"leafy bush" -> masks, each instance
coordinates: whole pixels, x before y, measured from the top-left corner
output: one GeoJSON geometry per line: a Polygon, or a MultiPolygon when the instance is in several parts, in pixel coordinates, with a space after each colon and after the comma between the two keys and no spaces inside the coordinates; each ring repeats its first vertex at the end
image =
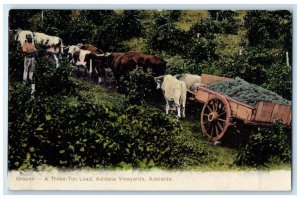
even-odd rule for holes
{"type": "Polygon", "coordinates": [[[69,92],[73,92],[73,86],[74,88],[73,82],[71,82],[69,78],[71,73],[73,69],[68,62],[61,62],[59,67],[56,68],[56,64],[48,59],[43,57],[39,57],[37,58],[36,59],[36,69],[34,73],[34,77],[36,85],[36,94],[42,96],[61,94],[63,93],[66,94],[69,92]]]}
{"type": "Polygon", "coordinates": [[[185,32],[180,30],[176,28],[175,24],[168,21],[166,24],[161,25],[157,27],[153,27],[154,31],[149,35],[148,40],[148,44],[152,50],[157,51],[165,51],[169,53],[171,55],[181,54],[184,50],[184,45],[187,39],[185,32]]]}
{"type": "Polygon", "coordinates": [[[292,96],[292,66],[288,66],[285,64],[277,64],[275,63],[271,65],[271,66],[267,71],[266,76],[267,76],[266,80],[262,85],[263,87],[267,89],[275,92],[290,100],[291,100],[292,96]]]}
{"type": "Polygon", "coordinates": [[[125,94],[130,104],[138,104],[140,105],[145,103],[152,95],[156,93],[156,84],[154,80],[153,76],[151,76],[151,72],[146,72],[145,74],[141,68],[137,68],[132,71],[129,72],[129,77],[125,78],[123,84],[124,82],[125,90],[126,88],[125,94]]]}
{"type": "Polygon", "coordinates": [[[194,60],[199,63],[199,62],[207,60],[211,60],[218,59],[218,55],[216,53],[216,42],[214,41],[215,37],[213,34],[209,34],[204,37],[198,37],[200,38],[194,37],[193,37],[185,46],[184,54],[182,53],[184,57],[194,60]]]}
{"type": "MultiPolygon", "coordinates": [[[[166,115],[160,110],[145,104],[143,106],[129,105],[121,94],[109,94],[105,89],[93,86],[67,77],[68,68],[54,68],[38,59],[39,67],[37,73],[40,77],[36,80],[39,85],[35,99],[30,99],[30,88],[20,83],[11,83],[9,93],[9,169],[35,168],[43,164],[65,168],[96,167],[134,167],[145,168],[156,166],[170,168],[177,168],[186,165],[198,165],[209,160],[209,157],[202,144],[188,132],[184,131],[177,120],[172,117],[166,115]]],[[[145,75],[138,69],[132,72],[133,76],[144,80],[145,75]]]]}
{"type": "Polygon", "coordinates": [[[282,162],[289,163],[291,160],[291,128],[285,127],[282,123],[278,122],[273,125],[274,126],[269,127],[261,126],[252,128],[250,134],[251,132],[247,145],[242,149],[238,151],[235,163],[239,165],[255,166],[264,165],[268,163],[277,163],[278,160],[282,162]],[[275,160],[277,162],[271,162],[275,160]]]}
{"type": "Polygon", "coordinates": [[[35,100],[25,100],[24,105],[19,102],[19,98],[14,99],[15,95],[23,93],[23,89],[15,87],[10,98],[9,133],[9,169],[29,167],[35,168],[39,165],[44,164],[68,168],[73,167],[98,167],[119,166],[125,163],[130,164],[134,167],[140,167],[142,162],[148,165],[153,165],[170,168],[193,164],[200,164],[207,160],[207,154],[201,145],[187,133],[182,130],[178,121],[164,114],[160,110],[151,107],[131,106],[122,111],[116,112],[112,107],[97,103],[92,103],[85,98],[77,97],[36,97],[35,100]]]}
{"type": "Polygon", "coordinates": [[[14,40],[13,36],[15,36],[11,33],[10,32],[9,49],[9,81],[11,82],[22,81],[23,79],[24,61],[24,56],[21,50],[21,48],[20,44],[15,41],[14,40]]]}
{"type": "Polygon", "coordinates": [[[178,55],[177,55],[166,59],[167,63],[167,73],[173,75],[185,73],[197,74],[201,74],[202,73],[202,69],[199,64],[195,63],[194,61],[189,59],[185,59],[178,55]]]}

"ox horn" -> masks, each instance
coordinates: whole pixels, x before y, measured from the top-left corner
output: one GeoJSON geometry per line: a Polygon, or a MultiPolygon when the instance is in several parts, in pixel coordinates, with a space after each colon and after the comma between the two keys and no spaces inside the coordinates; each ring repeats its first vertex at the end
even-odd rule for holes
{"type": "Polygon", "coordinates": [[[103,54],[94,54],[98,57],[102,57],[106,56],[104,52],[103,54]]]}
{"type": "Polygon", "coordinates": [[[104,53],[104,56],[107,57],[111,56],[113,54],[111,53],[104,53]]]}

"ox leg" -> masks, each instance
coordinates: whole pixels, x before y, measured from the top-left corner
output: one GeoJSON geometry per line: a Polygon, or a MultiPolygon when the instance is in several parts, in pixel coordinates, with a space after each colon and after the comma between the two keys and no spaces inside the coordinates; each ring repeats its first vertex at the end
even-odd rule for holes
{"type": "Polygon", "coordinates": [[[181,99],[180,101],[180,105],[182,112],[182,117],[185,118],[185,100],[181,99]]]}
{"type": "Polygon", "coordinates": [[[34,98],[35,88],[35,84],[31,84],[31,98],[35,99],[34,98]]]}
{"type": "Polygon", "coordinates": [[[89,70],[89,76],[92,77],[92,59],[90,59],[89,70]]]}
{"type": "Polygon", "coordinates": [[[56,68],[60,67],[59,66],[59,61],[56,55],[57,54],[53,54],[53,56],[56,62],[56,68]]]}
{"type": "Polygon", "coordinates": [[[175,105],[177,110],[177,117],[180,118],[181,116],[181,110],[180,103],[180,99],[178,100],[174,100],[175,105]]]}
{"type": "Polygon", "coordinates": [[[107,79],[107,77],[106,72],[104,68],[100,68],[100,71],[98,71],[99,84],[102,83],[106,83],[107,79]]]}
{"type": "Polygon", "coordinates": [[[181,118],[181,112],[180,114],[181,110],[180,105],[179,107],[176,103],[175,107],[176,105],[177,113],[177,118],[181,118]]]}
{"type": "Polygon", "coordinates": [[[170,109],[169,101],[167,99],[166,101],[166,114],[168,114],[170,109]]]}
{"type": "Polygon", "coordinates": [[[28,77],[28,73],[30,62],[30,58],[25,57],[24,60],[24,65],[23,80],[25,84],[26,82],[28,77]]]}
{"type": "Polygon", "coordinates": [[[29,70],[29,79],[31,83],[31,97],[34,98],[35,88],[35,84],[33,79],[33,75],[35,70],[35,58],[33,57],[34,58],[30,58],[30,65],[31,63],[29,70]]]}
{"type": "Polygon", "coordinates": [[[29,79],[32,83],[33,81],[33,76],[35,69],[35,58],[33,57],[34,58],[30,58],[30,62],[28,63],[30,63],[30,67],[28,67],[29,71],[29,79]]]}
{"type": "Polygon", "coordinates": [[[185,107],[182,103],[180,108],[182,113],[182,118],[185,118],[185,107]]]}

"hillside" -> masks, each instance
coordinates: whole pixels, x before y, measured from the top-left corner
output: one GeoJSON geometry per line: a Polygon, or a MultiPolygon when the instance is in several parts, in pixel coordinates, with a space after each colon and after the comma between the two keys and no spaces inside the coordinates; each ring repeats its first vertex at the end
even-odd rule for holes
{"type": "Polygon", "coordinates": [[[258,85],[265,89],[272,91],[289,100],[292,96],[292,57],[288,57],[291,63],[286,62],[286,55],[292,55],[291,23],[292,17],[289,11],[280,11],[182,10],[146,11],[130,10],[10,10],[9,22],[10,35],[9,44],[9,116],[8,120],[9,150],[9,169],[35,169],[42,165],[64,168],[126,169],[130,168],[141,169],[158,168],[163,169],[216,170],[290,167],[291,160],[291,129],[278,122],[271,126],[253,126],[245,124],[236,118],[231,120],[230,128],[219,144],[210,142],[201,134],[199,116],[203,104],[188,100],[186,110],[187,118],[179,120],[172,114],[166,115],[164,109],[165,103],[161,91],[157,89],[151,73],[135,68],[120,78],[120,84],[125,89],[120,92],[92,83],[93,79],[80,73],[76,79],[73,73],[77,67],[72,68],[66,59],[60,59],[60,67],[56,68],[51,60],[42,53],[36,57],[36,68],[34,81],[37,91],[33,99],[30,94],[30,82],[22,83],[24,58],[18,42],[14,41],[14,31],[18,28],[60,37],[65,45],[75,45],[79,43],[92,44],[106,52],[122,52],[135,51],[156,55],[167,61],[167,73],[174,75],[184,73],[200,74],[205,73],[235,78],[239,77],[252,84],[258,85]]]}

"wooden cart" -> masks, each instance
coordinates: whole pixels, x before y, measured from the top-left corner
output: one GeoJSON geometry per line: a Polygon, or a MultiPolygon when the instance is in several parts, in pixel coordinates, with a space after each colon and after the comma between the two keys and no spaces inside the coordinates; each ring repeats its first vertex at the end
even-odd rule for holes
{"type": "Polygon", "coordinates": [[[233,118],[237,118],[243,121],[248,124],[266,124],[264,125],[273,124],[277,120],[281,120],[284,124],[290,126],[292,119],[291,117],[292,113],[291,105],[287,105],[267,102],[257,102],[255,107],[249,105],[241,102],[234,99],[211,90],[204,86],[215,82],[224,80],[229,79],[224,77],[202,74],[201,77],[201,84],[203,85],[197,87],[195,94],[195,99],[204,104],[201,113],[201,128],[204,135],[208,137],[209,140],[214,141],[221,139],[231,124],[233,118]]]}

